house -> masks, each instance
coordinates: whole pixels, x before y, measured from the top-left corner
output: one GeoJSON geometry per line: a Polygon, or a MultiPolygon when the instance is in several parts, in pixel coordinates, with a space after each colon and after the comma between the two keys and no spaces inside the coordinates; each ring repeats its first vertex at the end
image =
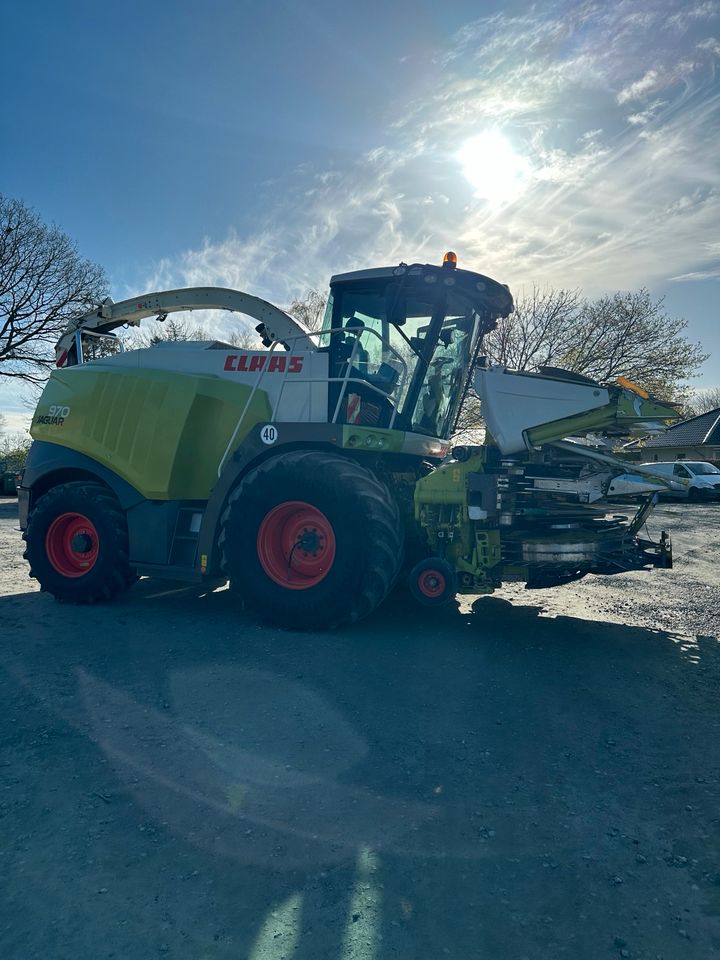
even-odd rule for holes
{"type": "Polygon", "coordinates": [[[646,462],[658,462],[680,460],[712,462],[720,466],[720,407],[673,425],[661,434],[641,440],[634,441],[624,446],[623,452],[635,461],[646,462]]]}

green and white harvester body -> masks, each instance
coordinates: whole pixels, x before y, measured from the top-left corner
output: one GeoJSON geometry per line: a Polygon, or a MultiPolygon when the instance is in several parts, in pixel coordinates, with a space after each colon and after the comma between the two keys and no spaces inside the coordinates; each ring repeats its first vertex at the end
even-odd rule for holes
{"type": "Polygon", "coordinates": [[[296,629],[325,628],[360,619],[376,609],[401,577],[419,602],[438,607],[460,593],[487,593],[511,580],[546,587],[593,574],[671,565],[670,540],[664,533],[657,544],[638,535],[660,492],[676,482],[628,464],[576,438],[589,434],[624,435],[678,418],[675,410],[625,383],[603,385],[556,369],[521,374],[484,364],[481,339],[514,309],[509,289],[489,277],[456,268],[454,255],[447,255],[442,266],[412,263],[333,276],[323,328],[313,332],[275,306],[241,292],[208,287],[168,291],[117,304],[110,301],[71,323],[57,346],[57,363],[38,404],[31,430],[34,441],[19,489],[20,514],[32,576],[61,601],[88,603],[111,599],[141,576],[211,584],[227,581],[246,603],[268,621],[296,629]],[[253,318],[265,349],[247,351],[219,341],[160,343],[150,348],[123,350],[114,329],[181,310],[231,310],[253,318]],[[478,391],[488,432],[484,444],[451,448],[461,404],[472,387],[478,391]]]}

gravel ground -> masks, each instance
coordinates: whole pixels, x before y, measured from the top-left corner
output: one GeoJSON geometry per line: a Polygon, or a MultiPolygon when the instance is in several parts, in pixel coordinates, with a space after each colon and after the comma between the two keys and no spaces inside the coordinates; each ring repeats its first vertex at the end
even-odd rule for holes
{"type": "Polygon", "coordinates": [[[0,500],[0,622],[3,626],[0,809],[4,898],[0,912],[0,954],[4,960],[145,960],[156,957],[196,960],[381,960],[600,958],[708,958],[720,952],[719,550],[720,506],[663,506],[650,525],[673,531],[676,569],[594,579],[551,591],[508,589],[433,618],[398,595],[369,621],[334,635],[288,634],[262,627],[235,606],[226,590],[206,594],[147,579],[110,607],[78,608],[56,604],[27,578],[13,500],[0,500]]]}

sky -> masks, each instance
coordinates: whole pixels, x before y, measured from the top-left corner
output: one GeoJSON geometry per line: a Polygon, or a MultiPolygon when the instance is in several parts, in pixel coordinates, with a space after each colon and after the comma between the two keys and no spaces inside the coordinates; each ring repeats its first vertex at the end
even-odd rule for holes
{"type": "MultiPolygon", "coordinates": [[[[419,260],[438,263],[446,249],[457,250],[461,266],[491,275],[519,294],[535,285],[580,289],[589,295],[647,287],[711,354],[695,387],[720,385],[720,149],[720,0],[588,0],[550,3],[302,0],[258,3],[224,0],[103,3],[1,0],[0,29],[5,39],[0,67],[0,193],[23,200],[72,236],[82,254],[105,267],[114,300],[180,285],[234,286],[283,305],[341,270],[419,260]]],[[[15,426],[28,416],[16,388],[0,385],[0,408],[15,426]]]]}

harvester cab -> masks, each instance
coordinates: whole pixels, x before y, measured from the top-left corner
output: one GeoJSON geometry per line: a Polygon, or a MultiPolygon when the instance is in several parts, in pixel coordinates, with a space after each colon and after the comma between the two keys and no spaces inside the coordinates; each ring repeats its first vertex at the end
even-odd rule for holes
{"type": "Polygon", "coordinates": [[[481,338],[514,309],[508,288],[489,278],[456,268],[455,254],[447,254],[442,267],[418,264],[354,272],[332,277],[320,348],[329,354],[332,419],[340,415],[343,422],[397,429],[447,440],[452,433],[481,338]]]}
{"type": "Polygon", "coordinates": [[[119,303],[110,301],[71,322],[57,345],[57,365],[41,396],[31,429],[34,441],[19,491],[20,515],[32,576],[60,600],[87,603],[113,598],[141,575],[215,584],[227,580],[248,606],[273,623],[296,628],[330,627],[366,616],[379,605],[402,574],[419,601],[436,607],[460,593],[487,592],[512,579],[559,584],[583,575],[671,564],[669,538],[653,543],[638,536],[656,494],[674,482],[637,467],[638,474],[612,455],[564,439],[600,429],[616,433],[676,417],[676,412],[627,384],[604,386],[557,371],[518,374],[477,364],[482,337],[514,309],[508,287],[484,275],[457,268],[454,253],[439,264],[403,264],[333,276],[322,328],[314,332],[276,306],[243,292],[214,288],[170,290],[119,303]],[[230,310],[252,318],[264,349],[242,349],[221,340],[171,343],[125,350],[115,330],[185,310],[230,310]],[[476,382],[491,435],[483,445],[449,451],[459,411],[476,369],[476,382]],[[614,494],[640,505],[631,517],[621,517],[605,503],[614,494]]]}

